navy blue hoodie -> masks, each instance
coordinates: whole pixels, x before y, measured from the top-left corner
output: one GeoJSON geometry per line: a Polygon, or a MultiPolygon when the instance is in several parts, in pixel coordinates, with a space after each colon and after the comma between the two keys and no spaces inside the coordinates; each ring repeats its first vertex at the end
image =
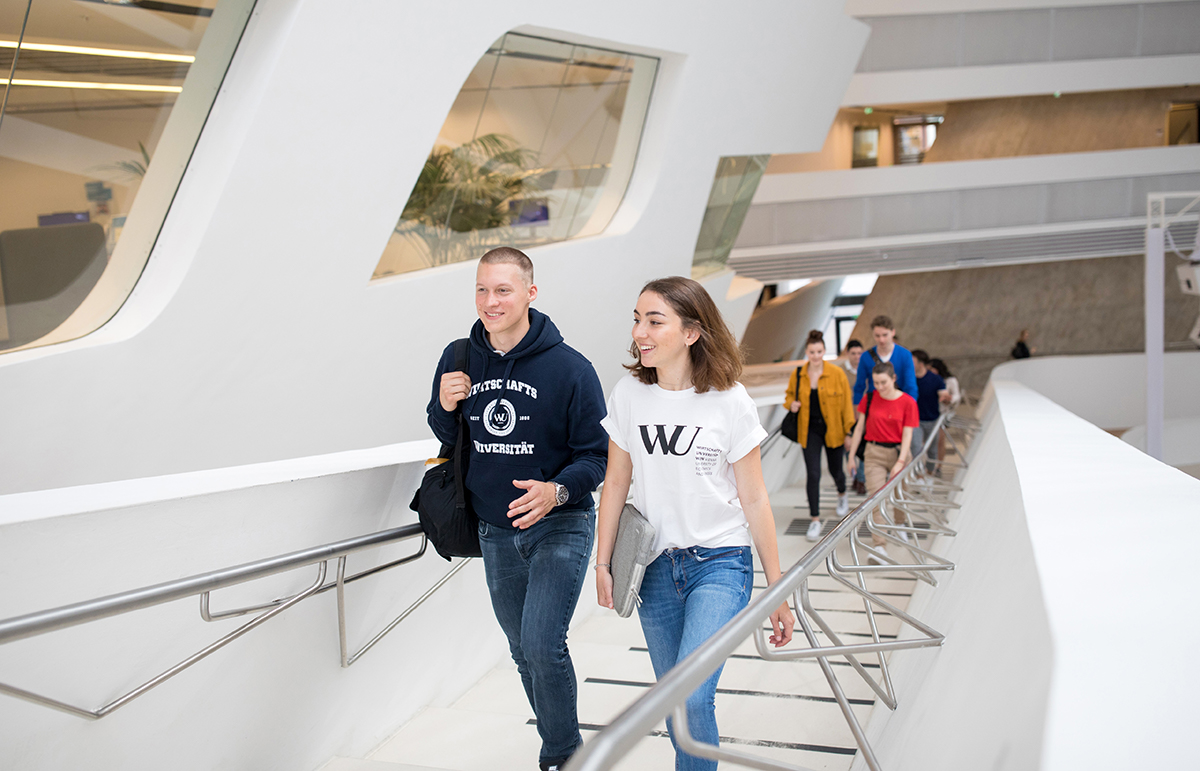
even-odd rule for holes
{"type": "MultiPolygon", "coordinates": [[[[471,330],[467,372],[473,387],[463,403],[472,447],[465,485],[475,512],[484,521],[514,529],[507,514],[509,503],[527,492],[513,485],[514,480],[554,481],[565,486],[570,496],[563,508],[572,508],[589,496],[604,478],[609,437],[599,423],[607,413],[602,388],[591,362],[566,344],[550,318],[531,307],[529,311],[530,328],[521,342],[503,356],[491,348],[481,321],[476,321],[471,330]]],[[[439,440],[452,444],[456,438],[455,415],[442,409],[439,397],[441,375],[453,368],[453,343],[443,351],[433,382],[432,396],[427,409],[429,425],[439,440]]]]}

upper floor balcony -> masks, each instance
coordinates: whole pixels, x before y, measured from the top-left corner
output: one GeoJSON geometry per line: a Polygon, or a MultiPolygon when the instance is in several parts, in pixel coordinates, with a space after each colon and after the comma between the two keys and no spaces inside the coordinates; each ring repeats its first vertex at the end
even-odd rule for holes
{"type": "MultiPolygon", "coordinates": [[[[728,263],[741,274],[765,281],[871,272],[891,272],[1132,254],[1143,250],[1147,193],[1200,189],[1200,146],[1190,145],[1097,152],[986,159],[875,168],[766,175],[760,184],[728,263]]],[[[1176,239],[1194,239],[1195,219],[1173,232],[1176,239]]]]}
{"type": "Polygon", "coordinates": [[[1060,1],[1059,7],[1030,7],[964,11],[948,3],[925,3],[896,8],[894,4],[864,0],[848,4],[847,11],[871,26],[871,34],[842,103],[846,105],[888,104],[1051,93],[1159,87],[1194,82],[1200,69],[1200,40],[1194,32],[1200,27],[1200,2],[1162,2],[1077,5],[1060,1]]]}

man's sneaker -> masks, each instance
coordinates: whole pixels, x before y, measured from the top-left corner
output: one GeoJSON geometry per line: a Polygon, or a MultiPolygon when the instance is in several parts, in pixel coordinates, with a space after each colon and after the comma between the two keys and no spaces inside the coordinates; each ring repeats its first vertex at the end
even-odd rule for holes
{"type": "Polygon", "coordinates": [[[842,493],[838,495],[836,513],[838,517],[845,517],[849,512],[849,504],[848,493],[842,493]]]}
{"type": "Polygon", "coordinates": [[[818,541],[821,536],[822,526],[819,519],[813,519],[808,528],[806,534],[807,540],[812,541],[818,541]]]}
{"type": "Polygon", "coordinates": [[[866,495],[867,491],[866,490],[865,482],[854,480],[854,490],[856,494],[861,495],[866,495]]]}
{"type": "Polygon", "coordinates": [[[894,534],[907,544],[910,542],[909,535],[907,532],[899,531],[894,534]]]}
{"type": "MultiPolygon", "coordinates": [[[[867,564],[882,565],[887,564],[873,553],[868,556],[867,564]]],[[[886,554],[886,547],[881,545],[879,546],[872,546],[875,550],[886,554]]]]}

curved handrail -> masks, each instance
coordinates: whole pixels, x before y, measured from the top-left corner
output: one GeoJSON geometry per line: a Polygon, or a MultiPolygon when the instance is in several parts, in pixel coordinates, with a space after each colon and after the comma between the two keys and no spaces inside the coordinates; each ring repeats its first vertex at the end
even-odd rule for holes
{"type": "MultiPolygon", "coordinates": [[[[806,581],[822,562],[831,562],[838,543],[849,538],[853,555],[858,556],[853,534],[875,509],[890,501],[912,473],[922,470],[930,447],[944,429],[950,413],[941,415],[921,448],[903,469],[844,519],[770,587],[668,673],[574,755],[565,767],[570,771],[600,771],[612,767],[663,719],[674,712],[677,727],[676,738],[692,754],[767,769],[789,769],[793,767],[762,758],[740,754],[697,743],[686,732],[686,713],[679,707],[746,639],[754,635],[759,652],[770,658],[816,657],[837,696],[841,693],[826,658],[841,655],[856,664],[854,653],[887,651],[922,645],[940,645],[944,637],[917,621],[916,627],[927,639],[843,645],[833,637],[833,646],[818,647],[814,633],[801,611],[796,616],[812,647],[802,650],[776,653],[768,650],[763,637],[764,621],[790,596],[797,595],[797,611],[807,604],[806,581]]],[[[950,562],[901,566],[889,561],[879,566],[847,566],[860,576],[859,588],[847,583],[854,590],[869,596],[860,580],[866,572],[905,570],[913,572],[953,568],[950,562]]],[[[847,704],[842,708],[871,769],[877,767],[869,747],[847,704]]],[[[891,680],[884,674],[885,702],[891,700],[891,680]]],[[[888,540],[901,543],[888,533],[882,533],[888,540]]]]}
{"type": "Polygon", "coordinates": [[[296,551],[281,555],[107,596],[0,620],[0,644],[14,641],[216,590],[339,557],[367,548],[423,535],[420,524],[413,524],[296,551]]]}
{"type": "Polygon", "coordinates": [[[121,696],[96,709],[87,709],[0,682],[1,693],[87,719],[99,719],[140,696],[306,598],[336,587],[341,665],[347,668],[401,622],[463,567],[469,559],[460,562],[357,652],[350,654],[346,645],[345,584],[414,560],[425,554],[428,541],[419,524],[411,524],[308,548],[235,566],[11,618],[0,620],[0,644],[28,638],[193,596],[200,596],[200,613],[203,620],[210,621],[262,611],[252,619],[191,656],[121,696]],[[209,612],[209,596],[212,591],[312,565],[319,566],[316,581],[296,594],[259,605],[216,613],[209,612]],[[414,553],[346,576],[347,555],[370,548],[378,547],[417,537],[421,538],[420,548],[414,553]],[[336,579],[326,584],[328,561],[338,559],[336,579]]]}

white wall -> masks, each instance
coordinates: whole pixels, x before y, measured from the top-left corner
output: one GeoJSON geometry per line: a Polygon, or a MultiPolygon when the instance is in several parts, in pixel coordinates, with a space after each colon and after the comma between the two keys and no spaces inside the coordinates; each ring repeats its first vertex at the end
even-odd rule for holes
{"type": "MultiPolygon", "coordinates": [[[[337,755],[362,757],[426,704],[447,705],[507,655],[507,646],[493,616],[479,561],[473,562],[348,670],[340,668],[335,597],[332,591],[304,601],[186,671],[95,723],[0,695],[0,767],[25,771],[57,771],[61,769],[306,771],[337,755]]],[[[11,589],[0,594],[0,619],[261,559],[416,521],[407,505],[432,441],[373,451],[53,491],[0,496],[0,582],[11,589]]],[[[250,618],[203,623],[194,598],[0,646],[0,681],[88,708],[98,707],[180,661],[250,618]]],[[[424,558],[347,586],[348,638],[355,651],[451,568],[430,549],[424,558]]],[[[261,602],[294,593],[315,581],[316,566],[213,593],[213,610],[261,602]]],[[[350,556],[350,573],[416,551],[418,540],[350,556]]]]}
{"type": "MultiPolygon", "coordinates": [[[[994,380],[1015,380],[1031,388],[1087,421],[1105,429],[1127,429],[1145,423],[1145,355],[1139,353],[1079,356],[1047,356],[1007,362],[996,367],[991,375],[994,380]]],[[[1164,360],[1165,414],[1168,419],[1200,417],[1200,351],[1167,353],[1164,360]]]]}
{"type": "MultiPolygon", "coordinates": [[[[1030,771],[1038,767],[1046,715],[1046,703],[1055,656],[1017,469],[999,410],[993,409],[984,419],[985,429],[972,446],[961,510],[951,516],[959,536],[938,540],[935,550],[956,564],[953,573],[938,574],[939,588],[918,584],[907,610],[947,636],[942,648],[896,652],[890,656],[891,671],[900,706],[894,714],[877,701],[867,728],[868,738],[887,771],[985,769],[992,771],[1030,771]]],[[[860,754],[852,767],[856,771],[867,769],[860,754]]]]}
{"type": "Polygon", "coordinates": [[[487,46],[505,31],[514,30],[661,56],[662,60],[633,178],[620,210],[603,236],[532,249],[541,293],[537,305],[557,321],[568,342],[594,360],[606,387],[616,381],[626,348],[627,310],[645,279],[688,272],[716,161],[722,156],[819,150],[866,37],[865,26],[844,16],[838,3],[802,4],[776,0],[740,10],[709,0],[680,15],[676,6],[618,0],[602,8],[541,0],[470,4],[259,0],[138,289],[109,327],[76,343],[0,357],[0,400],[9,406],[0,440],[1,492],[13,492],[246,464],[424,438],[430,373],[443,346],[472,323],[471,263],[371,283],[368,279],[463,80],[487,46]]]}
{"type": "Polygon", "coordinates": [[[983,405],[986,428],[973,449],[962,508],[952,523],[959,537],[939,540],[938,549],[957,562],[955,571],[937,589],[919,585],[908,609],[948,636],[941,651],[898,652],[892,659],[900,703],[895,713],[876,708],[868,728],[886,769],[1078,769],[1183,768],[1193,765],[1190,747],[1179,739],[1192,729],[1195,693],[1200,684],[1200,673],[1179,664],[1172,652],[1185,650],[1200,633],[1200,617],[1190,612],[1188,540],[1177,535],[1194,527],[1200,482],[1151,459],[1023,385],[996,376],[983,405]]]}

